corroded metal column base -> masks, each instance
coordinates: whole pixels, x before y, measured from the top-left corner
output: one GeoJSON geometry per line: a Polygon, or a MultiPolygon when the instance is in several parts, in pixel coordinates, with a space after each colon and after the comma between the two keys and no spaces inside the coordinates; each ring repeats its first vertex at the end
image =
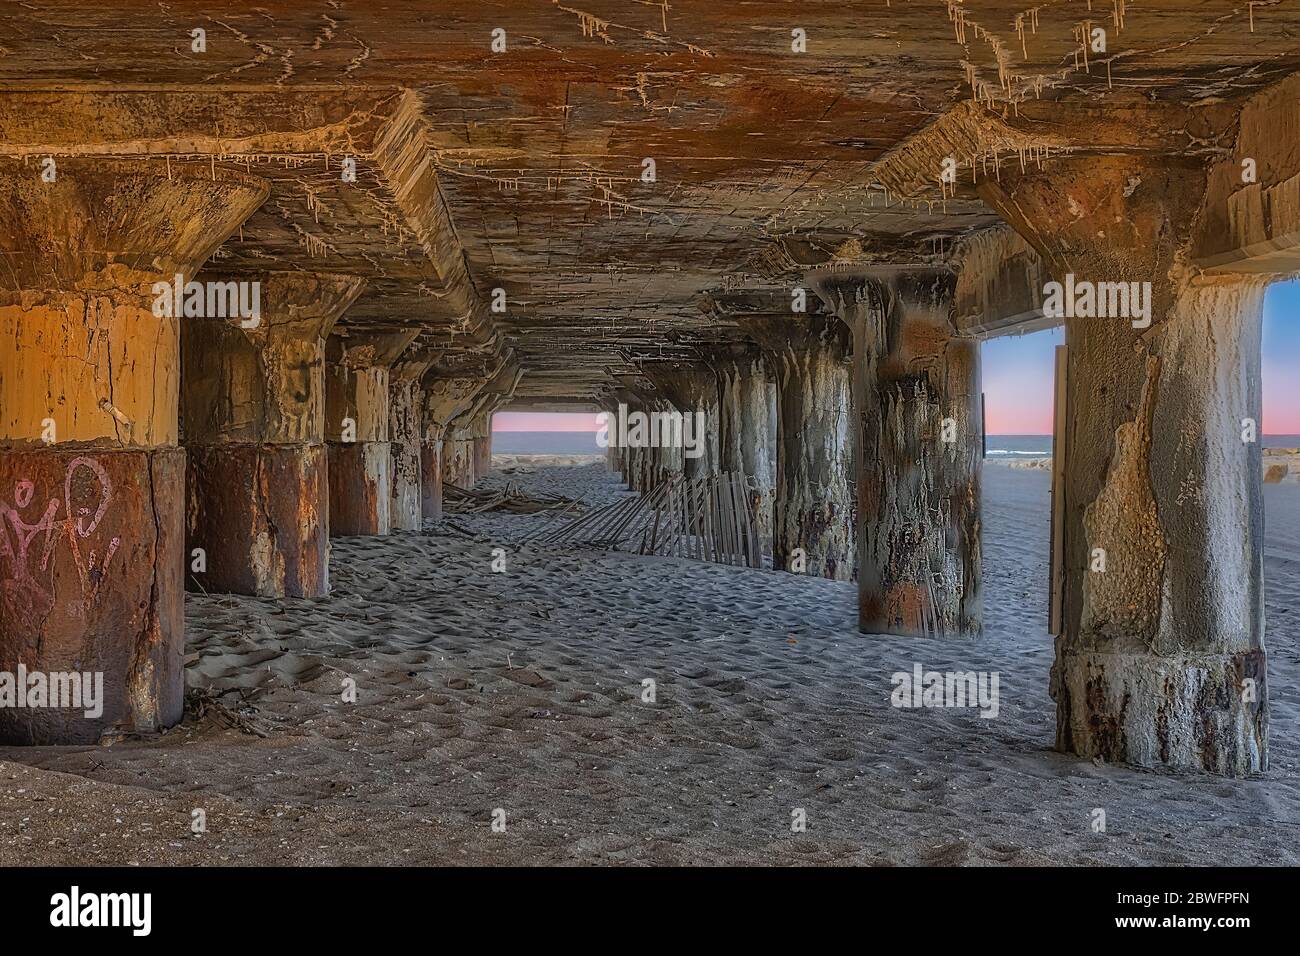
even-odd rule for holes
{"type": "Polygon", "coordinates": [[[1177,763],[1223,774],[1257,771],[1267,767],[1267,693],[1265,656],[1262,649],[1235,654],[1160,658],[1145,654],[1063,653],[1055,668],[1058,711],[1057,748],[1085,757],[1150,767],[1177,763]]]}
{"type": "Polygon", "coordinates": [[[30,673],[102,674],[103,712],[88,718],[82,708],[0,706],[0,744],[94,744],[109,729],[148,733],[179,722],[183,708],[183,485],[186,453],[178,447],[148,450],[46,449],[0,452],[0,671],[15,674],[20,664],[30,673]]]}
{"type": "Polygon", "coordinates": [[[323,597],[329,594],[328,561],[326,450],[324,445],[230,444],[190,446],[187,491],[188,552],[201,547],[205,553],[205,573],[187,577],[188,588],[272,597],[323,597]]]}
{"type": "Polygon", "coordinates": [[[330,536],[365,535],[386,535],[390,533],[391,473],[390,443],[374,441],[370,442],[340,443],[328,443],[329,526],[330,536]]]}

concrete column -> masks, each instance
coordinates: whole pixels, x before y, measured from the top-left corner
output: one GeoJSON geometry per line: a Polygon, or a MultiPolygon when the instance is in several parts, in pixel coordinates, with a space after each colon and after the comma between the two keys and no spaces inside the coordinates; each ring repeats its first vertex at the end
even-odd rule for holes
{"type": "MultiPolygon", "coordinates": [[[[390,524],[393,530],[421,531],[425,514],[425,496],[423,486],[425,479],[423,409],[423,398],[420,381],[431,363],[431,355],[416,353],[402,356],[391,368],[389,382],[389,427],[391,474],[390,524]]],[[[441,509],[441,483],[439,478],[436,497],[438,517],[441,509]]]]}
{"type": "Polygon", "coordinates": [[[792,315],[745,318],[745,329],[770,355],[778,377],[778,461],[774,512],[773,557],[775,567],[821,576],[837,580],[852,580],[854,560],[854,503],[850,419],[851,376],[848,328],[833,316],[792,315]]]}
{"type": "Polygon", "coordinates": [[[712,476],[719,473],[720,454],[719,443],[720,394],[717,376],[709,365],[701,361],[656,360],[644,362],[642,368],[645,374],[684,417],[698,413],[703,413],[703,454],[695,458],[684,457],[684,471],[687,478],[712,476]]]}
{"type": "Polygon", "coordinates": [[[468,427],[470,460],[475,480],[485,477],[491,472],[492,442],[492,420],[496,410],[507,399],[503,396],[499,396],[486,403],[471,420],[468,427]]]}
{"type": "Polygon", "coordinates": [[[468,414],[458,417],[449,424],[443,444],[442,466],[444,483],[467,489],[472,487],[476,480],[472,435],[470,431],[471,419],[468,414]]]}
{"type": "MultiPolygon", "coordinates": [[[[639,477],[641,470],[639,450],[629,446],[620,446],[619,451],[624,482],[630,491],[638,491],[639,477]]],[[[644,400],[640,391],[627,387],[615,387],[614,393],[617,400],[626,410],[625,414],[630,415],[632,411],[641,408],[644,400]]],[[[614,412],[615,417],[610,430],[610,443],[619,440],[617,420],[618,408],[614,412]]]]}
{"type": "MultiPolygon", "coordinates": [[[[683,450],[680,446],[659,444],[642,447],[619,448],[625,481],[630,489],[643,493],[653,490],[662,481],[671,475],[682,475],[684,468],[683,450]]],[[[660,390],[628,386],[614,389],[616,400],[624,405],[628,416],[638,413],[644,414],[649,422],[654,414],[669,414],[677,410],[660,390]]],[[[656,430],[646,427],[645,441],[650,441],[656,430]]],[[[611,430],[611,440],[617,440],[617,424],[611,430]]],[[[612,412],[617,423],[617,406],[612,412]]]]}
{"type": "Polygon", "coordinates": [[[182,330],[182,421],[188,455],[187,550],[203,549],[206,568],[198,573],[191,563],[187,583],[192,590],[249,594],[270,597],[322,597],[328,594],[328,491],[324,437],[324,342],[337,319],[361,292],[365,281],[356,277],[297,272],[245,276],[241,280],[259,283],[260,316],[255,324],[235,318],[187,318],[182,330]]]}
{"type": "Polygon", "coordinates": [[[491,471],[490,440],[491,417],[495,410],[512,398],[522,372],[511,350],[500,356],[494,368],[474,397],[471,406],[451,422],[448,428],[448,439],[444,444],[444,480],[468,488],[491,471]]]}
{"type": "Polygon", "coordinates": [[[636,491],[635,482],[636,484],[637,462],[636,449],[628,447],[623,450],[624,481],[629,491],[636,491]]]}
{"type": "Polygon", "coordinates": [[[177,446],[181,319],[168,294],[180,274],[182,288],[208,256],[266,198],[266,185],[254,179],[154,175],[133,164],[60,160],[56,181],[42,182],[38,171],[15,165],[0,176],[0,234],[0,418],[0,672],[74,673],[102,683],[102,715],[86,718],[84,707],[0,707],[0,744],[87,744],[110,730],[152,732],[180,721],[183,705],[184,450],[177,446]]]}
{"type": "MultiPolygon", "coordinates": [[[[767,398],[769,419],[772,423],[771,441],[772,445],[772,451],[769,461],[769,476],[768,483],[773,489],[773,529],[775,525],[775,492],[778,470],[779,448],[779,385],[774,377],[770,377],[767,381],[767,398]]],[[[774,376],[774,362],[765,357],[765,362],[769,376],[774,376]]]]}
{"type": "Polygon", "coordinates": [[[326,435],[328,444],[329,516],[330,536],[359,535],[389,535],[391,528],[392,464],[388,429],[390,412],[389,367],[413,339],[417,331],[388,332],[351,330],[344,334],[335,333],[327,339],[326,392],[326,435]]]}
{"type": "Polygon", "coordinates": [[[441,453],[442,439],[430,439],[426,437],[420,444],[421,484],[421,510],[423,520],[440,521],[443,513],[443,489],[441,453]]]}
{"type": "MultiPolygon", "coordinates": [[[[623,469],[622,460],[622,449],[612,444],[606,448],[606,463],[607,469],[611,474],[616,473],[621,474],[623,469]]],[[[617,412],[609,412],[612,416],[617,412]]]]}
{"type": "Polygon", "coordinates": [[[981,630],[980,559],[980,475],[982,459],[978,341],[957,336],[951,320],[955,275],[947,269],[914,266],[827,273],[812,277],[818,293],[854,333],[854,353],[860,628],[864,633],[947,636],[974,635],[981,630]]]}
{"type": "Polygon", "coordinates": [[[1260,422],[1261,311],[1266,275],[1205,276],[1189,266],[1188,253],[1205,189],[1206,171],[1194,163],[1125,157],[1053,160],[1042,173],[1007,175],[979,186],[982,195],[1040,252],[1063,291],[1068,357],[1064,495],[1063,631],[1057,639],[1051,689],[1057,704],[1057,747],[1089,758],[1242,774],[1266,768],[1268,715],[1261,584],[1263,515],[1260,445],[1243,439],[1243,422],[1260,422]],[[1096,316],[1096,295],[1117,303],[1119,282],[1150,284],[1149,315],[1096,316]]]}
{"type": "Polygon", "coordinates": [[[491,397],[481,410],[475,430],[475,446],[474,450],[475,472],[478,477],[486,477],[492,471],[492,422],[496,411],[505,406],[512,400],[523,373],[522,369],[514,355],[512,349],[505,354],[502,368],[488,383],[485,390],[491,397]]]}
{"type": "Polygon", "coordinates": [[[611,388],[611,399],[610,406],[607,410],[610,415],[610,424],[608,437],[610,444],[609,449],[614,458],[616,469],[620,474],[625,485],[632,491],[633,473],[633,460],[632,449],[619,444],[618,424],[621,405],[624,414],[628,414],[643,401],[640,391],[625,385],[618,385],[611,388]]]}
{"type": "Polygon", "coordinates": [[[770,398],[766,365],[761,352],[757,347],[743,343],[717,346],[709,353],[720,384],[720,471],[745,475],[751,487],[759,540],[766,551],[772,547],[776,436],[775,410],[770,398]]]}
{"type": "MultiPolygon", "coordinates": [[[[654,483],[656,487],[661,482],[673,476],[679,476],[684,474],[686,461],[683,448],[676,445],[661,445],[652,450],[654,461],[654,483]]],[[[672,404],[664,399],[649,403],[650,410],[664,413],[671,412],[673,408],[672,404]]]]}
{"type": "MultiPolygon", "coordinates": [[[[684,448],[671,444],[655,444],[644,450],[645,465],[644,470],[644,492],[652,491],[673,474],[683,474],[685,467],[684,448]]],[[[651,395],[641,399],[638,407],[649,416],[655,413],[666,414],[674,412],[674,405],[663,397],[651,395]]]]}
{"type": "Polygon", "coordinates": [[[436,365],[422,378],[423,408],[421,461],[423,474],[423,514],[426,519],[440,520],[442,513],[442,490],[447,471],[446,467],[450,443],[448,435],[452,422],[471,409],[477,396],[488,380],[482,371],[448,369],[436,365]]]}
{"type": "MultiPolygon", "coordinates": [[[[485,435],[478,435],[474,440],[474,465],[476,475],[480,477],[485,476],[492,471],[492,436],[490,432],[485,435]]],[[[490,415],[489,417],[489,430],[490,428],[490,415]]]]}
{"type": "Polygon", "coordinates": [[[651,449],[647,447],[634,446],[629,448],[629,466],[631,473],[628,484],[630,491],[644,493],[650,490],[652,486],[651,449]]]}

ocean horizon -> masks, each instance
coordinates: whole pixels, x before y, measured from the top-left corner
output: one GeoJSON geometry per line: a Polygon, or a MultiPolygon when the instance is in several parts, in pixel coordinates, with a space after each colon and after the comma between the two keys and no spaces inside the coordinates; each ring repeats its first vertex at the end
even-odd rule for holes
{"type": "MultiPolygon", "coordinates": [[[[493,436],[493,453],[498,454],[514,454],[599,455],[605,452],[596,442],[596,432],[550,432],[494,431],[493,436]]],[[[1051,456],[1052,437],[1048,435],[991,435],[987,435],[987,455],[988,459],[1007,458],[1034,458],[1051,456]]],[[[1261,443],[1263,447],[1300,447],[1300,435],[1264,435],[1261,443]]]]}

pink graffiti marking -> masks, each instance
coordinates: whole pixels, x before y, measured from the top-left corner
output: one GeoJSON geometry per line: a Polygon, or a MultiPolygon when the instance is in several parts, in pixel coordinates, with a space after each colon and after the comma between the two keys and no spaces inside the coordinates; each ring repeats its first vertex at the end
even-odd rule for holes
{"type": "Polygon", "coordinates": [[[120,537],[113,536],[100,563],[94,547],[83,557],[79,539],[87,539],[99,526],[113,499],[111,482],[99,461],[86,457],[78,457],[69,462],[65,475],[63,499],[51,498],[39,518],[29,523],[20,513],[32,504],[36,487],[31,480],[21,479],[15,482],[12,506],[0,498],[0,558],[8,558],[9,575],[0,574],[0,591],[7,596],[20,614],[47,613],[55,598],[37,576],[37,572],[47,572],[63,531],[67,539],[81,583],[83,598],[92,604],[98,601],[102,582],[121,543],[120,537]],[[99,491],[94,509],[83,504],[74,507],[73,481],[80,470],[90,471],[99,491]],[[65,518],[57,519],[61,503],[65,510],[65,518]]]}
{"type": "Polygon", "coordinates": [[[68,516],[65,520],[68,538],[81,579],[84,594],[88,592],[93,599],[98,599],[99,587],[120,544],[120,538],[115,536],[111,539],[101,567],[95,568],[96,553],[92,548],[84,561],[77,540],[88,538],[99,525],[112,499],[112,485],[106,473],[99,461],[90,458],[79,457],[70,461],[65,478],[65,504],[68,516]],[[84,519],[90,512],[90,508],[78,507],[74,515],[72,496],[73,477],[78,468],[89,469],[97,478],[101,493],[98,506],[88,527],[84,519]]]}

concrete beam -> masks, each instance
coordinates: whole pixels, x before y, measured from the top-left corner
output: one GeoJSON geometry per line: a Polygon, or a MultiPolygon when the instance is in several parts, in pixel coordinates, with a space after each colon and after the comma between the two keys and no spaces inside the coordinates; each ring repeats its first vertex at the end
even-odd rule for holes
{"type": "Polygon", "coordinates": [[[1300,116],[1295,107],[1300,98],[1300,75],[1295,75],[1253,96],[1241,109],[1232,152],[1210,170],[1193,257],[1194,265],[1211,275],[1256,275],[1277,278],[1300,273],[1300,116]]]}

